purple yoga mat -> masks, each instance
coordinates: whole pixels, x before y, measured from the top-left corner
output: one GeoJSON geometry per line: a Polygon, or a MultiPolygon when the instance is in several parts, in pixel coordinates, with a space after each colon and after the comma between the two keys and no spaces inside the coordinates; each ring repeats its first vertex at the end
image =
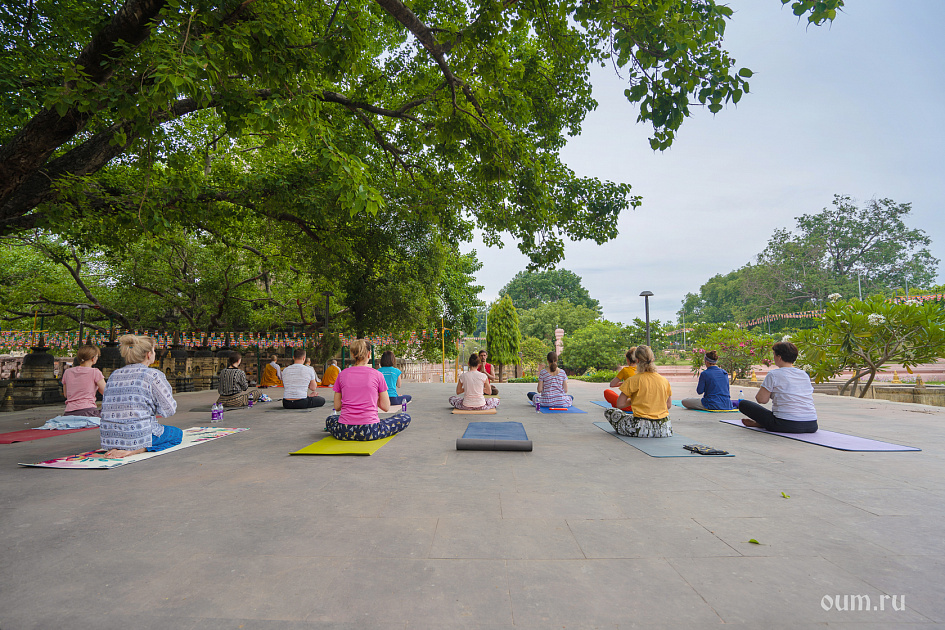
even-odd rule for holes
{"type": "Polygon", "coordinates": [[[884,451],[921,451],[921,449],[913,447],[898,445],[870,439],[820,429],[814,433],[800,434],[773,432],[754,427],[748,427],[742,424],[740,419],[732,419],[724,418],[719,421],[755,431],[757,431],[845,451],[877,452],[884,451]]]}

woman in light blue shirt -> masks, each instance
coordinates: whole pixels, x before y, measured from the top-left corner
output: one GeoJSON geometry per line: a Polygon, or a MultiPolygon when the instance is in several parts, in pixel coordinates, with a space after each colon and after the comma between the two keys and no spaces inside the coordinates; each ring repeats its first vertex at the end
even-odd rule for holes
{"type": "Polygon", "coordinates": [[[385,351],[382,355],[380,360],[381,366],[378,371],[382,373],[388,386],[388,394],[392,405],[400,405],[405,402],[409,403],[412,398],[410,395],[398,395],[397,388],[401,386],[401,381],[402,371],[395,367],[395,358],[392,351],[385,351]]]}

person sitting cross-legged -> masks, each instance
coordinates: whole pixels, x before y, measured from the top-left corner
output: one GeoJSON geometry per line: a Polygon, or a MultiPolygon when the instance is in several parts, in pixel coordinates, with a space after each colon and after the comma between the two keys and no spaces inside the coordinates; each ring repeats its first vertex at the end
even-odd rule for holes
{"type": "Polygon", "coordinates": [[[741,420],[745,426],[761,428],[770,431],[786,433],[812,433],[818,430],[817,416],[813,398],[813,388],[809,375],[805,372],[793,366],[798,356],[798,349],[794,344],[787,342],[778,342],[772,347],[774,362],[779,369],[768,372],[756,397],[757,403],[746,400],[740,400],[738,410],[748,417],[741,420]],[[770,401],[772,405],[771,411],[762,405],[770,401]]]}
{"type": "Polygon", "coordinates": [[[546,408],[557,407],[568,408],[572,406],[573,397],[567,393],[568,386],[567,375],[557,365],[558,358],[556,353],[552,351],[547,354],[547,369],[542,369],[538,375],[537,392],[528,392],[527,396],[532,402],[546,408]]]}
{"type": "Polygon", "coordinates": [[[395,367],[395,357],[392,351],[388,350],[383,353],[380,360],[381,366],[378,371],[382,373],[388,385],[388,394],[392,405],[399,406],[412,400],[412,396],[408,394],[398,395],[398,388],[402,386],[402,371],[395,367]]]}
{"type": "Polygon", "coordinates": [[[617,433],[631,437],[650,437],[654,438],[669,437],[673,435],[669,414],[672,392],[670,384],[666,378],[657,373],[654,354],[648,346],[642,345],[636,348],[634,355],[638,372],[623,383],[615,407],[604,411],[605,417],[617,433]],[[628,404],[632,404],[632,413],[625,412],[620,409],[628,404]]]}
{"type": "Polygon", "coordinates": [[[377,410],[390,411],[391,403],[387,392],[388,386],[383,374],[368,365],[371,354],[368,342],[360,338],[350,343],[349,350],[355,363],[341,372],[334,384],[334,413],[326,419],[326,429],[335,439],[354,441],[372,441],[392,436],[406,429],[411,419],[407,413],[398,413],[391,417],[380,419],[377,410]]]}
{"type": "Polygon", "coordinates": [[[496,398],[485,399],[485,395],[491,392],[492,388],[487,373],[479,371],[480,361],[480,354],[473,353],[469,357],[468,363],[469,369],[460,375],[456,387],[456,395],[449,397],[449,404],[457,409],[469,411],[480,411],[494,409],[499,405],[500,399],[496,398]]]}
{"type": "Polygon", "coordinates": [[[282,370],[282,377],[284,385],[283,400],[283,408],[300,409],[320,407],[327,403],[325,398],[316,394],[318,383],[316,373],[312,367],[304,365],[306,354],[304,348],[296,348],[293,353],[293,363],[282,370]]]}
{"type": "MultiPolygon", "coordinates": [[[[609,383],[610,388],[620,387],[627,379],[636,374],[636,363],[634,358],[635,346],[628,349],[625,355],[626,364],[609,383]]],[[[604,399],[614,407],[620,393],[612,389],[604,389],[604,399]]],[[[622,408],[623,411],[632,411],[631,405],[622,408]]]]}
{"type": "Polygon", "coordinates": [[[321,380],[317,385],[321,387],[332,387],[340,373],[336,360],[332,359],[327,367],[321,380]]]}
{"type": "Polygon", "coordinates": [[[716,351],[706,352],[704,358],[705,368],[700,375],[697,386],[697,394],[704,394],[701,398],[696,397],[683,399],[680,404],[689,409],[714,410],[732,410],[728,373],[718,366],[718,355],[716,351]]]}
{"type": "Polygon", "coordinates": [[[283,387],[281,368],[277,360],[279,358],[275,355],[270,356],[270,362],[264,366],[263,375],[260,384],[260,388],[273,387],[283,387]]]}

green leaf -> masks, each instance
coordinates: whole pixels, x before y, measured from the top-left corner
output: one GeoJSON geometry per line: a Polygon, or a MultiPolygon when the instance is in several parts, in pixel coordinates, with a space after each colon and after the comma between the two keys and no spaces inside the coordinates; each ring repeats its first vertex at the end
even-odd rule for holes
{"type": "Polygon", "coordinates": [[[761,543],[755,539],[749,539],[748,542],[749,543],[757,545],[760,545],[761,543]]]}

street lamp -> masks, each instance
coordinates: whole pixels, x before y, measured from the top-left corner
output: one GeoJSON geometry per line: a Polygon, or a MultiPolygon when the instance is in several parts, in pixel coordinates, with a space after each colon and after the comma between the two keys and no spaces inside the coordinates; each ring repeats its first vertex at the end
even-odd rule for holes
{"type": "Polygon", "coordinates": [[[83,341],[84,321],[84,311],[92,307],[86,304],[79,304],[76,306],[80,311],[80,316],[78,341],[78,345],[82,345],[83,341]]]}
{"type": "MultiPolygon", "coordinates": [[[[324,337],[325,347],[328,348],[329,320],[329,311],[330,297],[334,295],[332,291],[324,291],[320,293],[326,297],[325,318],[324,337]]],[[[327,370],[331,358],[326,356],[325,370],[327,370]]]]}
{"type": "Polygon", "coordinates": [[[639,295],[645,298],[646,336],[646,344],[649,348],[650,344],[650,331],[649,314],[649,310],[648,301],[649,297],[655,295],[650,291],[644,291],[639,295]]]}

